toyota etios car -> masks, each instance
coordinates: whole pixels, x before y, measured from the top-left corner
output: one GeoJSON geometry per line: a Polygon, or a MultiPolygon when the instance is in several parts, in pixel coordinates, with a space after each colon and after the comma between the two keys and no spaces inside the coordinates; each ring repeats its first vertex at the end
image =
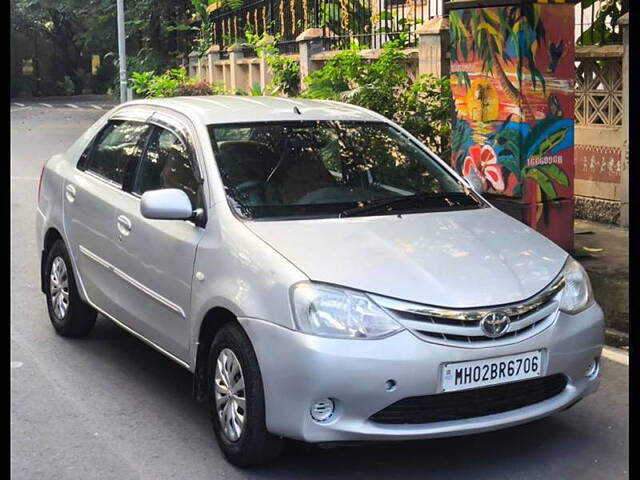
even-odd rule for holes
{"type": "Polygon", "coordinates": [[[209,402],[213,427],[221,449],[233,464],[248,466],[275,458],[285,437],[325,445],[335,442],[417,439],[473,433],[520,424],[565,409],[597,389],[604,331],[602,310],[594,301],[587,273],[566,252],[536,232],[488,204],[471,185],[408,133],[375,112],[335,102],[245,97],[193,97],[130,102],[107,113],[63,154],[51,157],[42,171],[38,196],[37,232],[42,261],[41,276],[51,322],[61,336],[82,336],[92,331],[97,311],[193,373],[195,397],[209,402]]]}

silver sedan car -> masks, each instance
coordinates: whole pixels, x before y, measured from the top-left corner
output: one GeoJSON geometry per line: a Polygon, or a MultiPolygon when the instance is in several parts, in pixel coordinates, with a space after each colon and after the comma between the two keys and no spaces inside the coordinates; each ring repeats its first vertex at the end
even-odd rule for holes
{"type": "Polygon", "coordinates": [[[44,165],[38,193],[37,236],[41,259],[41,286],[55,332],[68,338],[88,335],[100,313],[194,374],[194,396],[209,403],[213,429],[223,453],[235,465],[250,466],[276,458],[286,437],[328,446],[346,442],[405,440],[468,434],[521,424],[566,409],[597,389],[604,332],[603,311],[594,301],[588,275],[563,249],[486,202],[472,179],[463,178],[404,129],[374,112],[337,102],[237,96],[233,97],[196,97],[135,101],[115,108],[89,128],[64,154],[55,155],[44,165]]]}

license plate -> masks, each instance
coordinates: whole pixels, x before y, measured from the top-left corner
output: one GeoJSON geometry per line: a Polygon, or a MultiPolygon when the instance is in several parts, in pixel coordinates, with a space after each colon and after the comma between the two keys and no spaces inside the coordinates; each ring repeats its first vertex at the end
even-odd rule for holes
{"type": "Polygon", "coordinates": [[[443,365],[441,386],[443,392],[448,392],[505,383],[542,376],[542,350],[519,354],[465,362],[448,363],[443,365]]]}

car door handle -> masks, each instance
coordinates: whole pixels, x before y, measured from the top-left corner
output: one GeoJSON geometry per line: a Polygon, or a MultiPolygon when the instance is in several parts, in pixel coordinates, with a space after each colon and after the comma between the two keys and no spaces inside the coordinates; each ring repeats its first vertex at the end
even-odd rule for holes
{"type": "Polygon", "coordinates": [[[132,222],[127,217],[123,215],[119,215],[117,218],[117,227],[119,232],[121,236],[127,236],[130,234],[132,226],[132,222]]]}
{"type": "Polygon", "coordinates": [[[76,190],[74,186],[70,184],[68,184],[65,189],[65,195],[67,200],[72,204],[75,200],[76,194],[76,190]]]}

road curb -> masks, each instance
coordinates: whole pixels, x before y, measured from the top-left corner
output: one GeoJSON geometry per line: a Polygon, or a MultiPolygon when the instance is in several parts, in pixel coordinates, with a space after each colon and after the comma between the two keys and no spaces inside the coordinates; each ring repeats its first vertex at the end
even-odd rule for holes
{"type": "Polygon", "coordinates": [[[602,357],[615,362],[628,366],[629,364],[629,355],[627,351],[621,349],[604,346],[602,353],[602,357]]]}

